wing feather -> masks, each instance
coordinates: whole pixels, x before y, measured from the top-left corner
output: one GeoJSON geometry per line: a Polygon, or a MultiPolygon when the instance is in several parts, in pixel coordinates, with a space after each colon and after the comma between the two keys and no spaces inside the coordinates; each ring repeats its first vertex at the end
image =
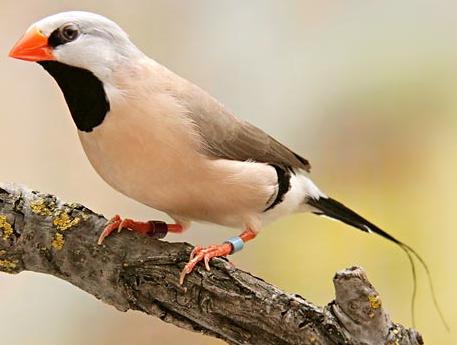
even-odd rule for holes
{"type": "Polygon", "coordinates": [[[202,149],[205,154],[217,158],[244,161],[250,160],[260,162],[279,165],[289,168],[295,168],[310,171],[310,163],[304,158],[297,154],[257,127],[245,121],[240,120],[219,102],[207,93],[195,85],[185,80],[181,79],[178,88],[172,88],[175,98],[188,110],[188,115],[195,124],[203,142],[202,149]]]}

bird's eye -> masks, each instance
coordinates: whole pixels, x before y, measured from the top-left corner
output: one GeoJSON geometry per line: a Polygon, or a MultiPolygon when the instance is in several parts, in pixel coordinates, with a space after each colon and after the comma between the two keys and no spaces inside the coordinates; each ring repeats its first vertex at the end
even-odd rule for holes
{"type": "Polygon", "coordinates": [[[76,25],[72,24],[68,24],[64,26],[60,30],[62,38],[67,42],[69,42],[75,40],[79,35],[79,29],[76,25]]]}
{"type": "Polygon", "coordinates": [[[79,27],[72,23],[68,23],[58,28],[52,32],[48,39],[48,43],[50,47],[55,48],[60,45],[73,41],[79,37],[80,33],[79,27]]]}

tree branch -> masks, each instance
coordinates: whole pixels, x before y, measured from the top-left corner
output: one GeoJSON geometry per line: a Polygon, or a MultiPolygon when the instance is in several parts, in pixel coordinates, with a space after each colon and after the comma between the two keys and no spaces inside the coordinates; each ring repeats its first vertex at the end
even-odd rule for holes
{"type": "Polygon", "coordinates": [[[201,265],[187,277],[184,286],[179,286],[179,274],[187,260],[192,247],[185,243],[170,243],[124,231],[108,238],[101,247],[97,245],[97,239],[106,222],[105,218],[78,204],[63,203],[54,196],[30,191],[23,187],[10,185],[0,188],[0,271],[16,273],[26,270],[53,275],[69,282],[122,311],[130,309],[139,310],[180,327],[220,338],[231,344],[289,345],[302,344],[380,344],[416,345],[423,344],[420,334],[416,331],[391,322],[383,308],[378,294],[368,280],[362,269],[354,267],[338,272],[334,278],[336,299],[323,308],[314,305],[297,295],[290,295],[254,276],[234,268],[223,259],[216,259],[211,262],[212,270],[208,273],[201,265]]]}

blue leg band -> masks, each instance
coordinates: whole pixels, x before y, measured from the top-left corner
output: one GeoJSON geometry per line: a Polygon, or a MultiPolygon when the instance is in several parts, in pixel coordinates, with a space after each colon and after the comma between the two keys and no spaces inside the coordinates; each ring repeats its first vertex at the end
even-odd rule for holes
{"type": "Polygon", "coordinates": [[[244,241],[238,236],[236,236],[226,240],[224,243],[230,243],[232,247],[232,252],[229,254],[233,254],[243,249],[244,245],[244,241]]]}

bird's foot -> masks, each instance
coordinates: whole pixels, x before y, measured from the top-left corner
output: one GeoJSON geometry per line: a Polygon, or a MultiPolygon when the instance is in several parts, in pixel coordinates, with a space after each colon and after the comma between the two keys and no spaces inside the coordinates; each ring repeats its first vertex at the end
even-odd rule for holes
{"type": "Polygon", "coordinates": [[[187,274],[191,273],[194,268],[199,262],[204,261],[205,266],[206,270],[210,271],[209,261],[214,257],[219,257],[226,256],[232,253],[233,249],[231,243],[224,243],[219,245],[213,245],[206,248],[198,246],[194,248],[190,255],[189,261],[186,265],[182,271],[180,275],[180,284],[182,285],[187,274]]]}
{"type": "Polygon", "coordinates": [[[165,237],[168,232],[172,232],[179,233],[184,230],[183,226],[179,224],[167,224],[161,221],[153,221],[143,222],[135,221],[131,219],[122,219],[119,215],[115,215],[107,224],[100,236],[98,241],[99,246],[104,240],[104,239],[110,235],[115,231],[120,232],[123,228],[159,239],[165,237]]]}

